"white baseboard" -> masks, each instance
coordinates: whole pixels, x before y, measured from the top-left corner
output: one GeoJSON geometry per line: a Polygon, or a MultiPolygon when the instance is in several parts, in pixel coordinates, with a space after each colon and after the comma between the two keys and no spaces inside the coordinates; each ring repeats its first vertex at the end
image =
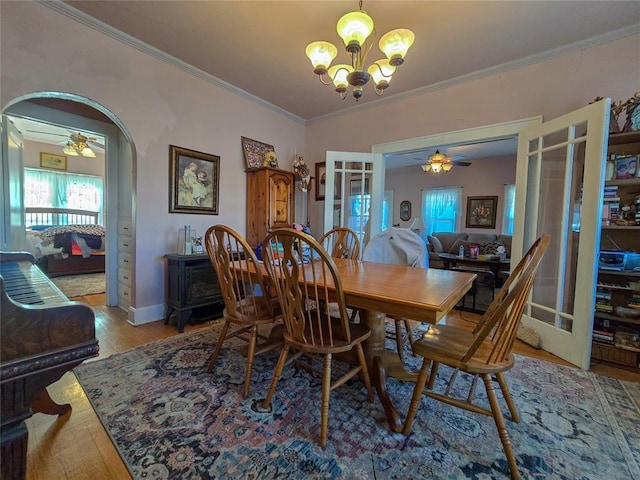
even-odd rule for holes
{"type": "Polygon", "coordinates": [[[128,312],[128,323],[134,326],[137,326],[161,320],[164,320],[165,304],[158,304],[147,307],[137,308],[129,307],[128,312]]]}

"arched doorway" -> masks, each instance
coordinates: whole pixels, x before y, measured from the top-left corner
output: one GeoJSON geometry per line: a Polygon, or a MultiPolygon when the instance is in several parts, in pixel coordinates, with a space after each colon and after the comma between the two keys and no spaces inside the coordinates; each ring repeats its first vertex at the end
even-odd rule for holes
{"type": "MultiPolygon", "coordinates": [[[[130,284],[124,291],[118,283],[118,253],[119,237],[123,235],[118,226],[124,220],[128,222],[129,227],[126,232],[133,240],[134,206],[135,149],[131,137],[126,128],[114,114],[104,107],[89,99],[73,94],[53,92],[40,92],[26,95],[12,101],[3,111],[3,116],[14,116],[79,130],[94,132],[105,138],[104,199],[104,208],[105,246],[106,304],[110,306],[119,305],[125,309],[132,305],[133,297],[133,271],[126,277],[130,284]],[[122,301],[125,296],[127,301],[122,301]]],[[[12,223],[11,216],[3,213],[3,229],[12,223]]],[[[9,192],[5,191],[3,201],[5,209],[10,208],[7,196],[9,192]]],[[[129,263],[131,270],[134,263],[132,259],[129,263]]],[[[136,253],[132,248],[131,257],[136,253]]]]}

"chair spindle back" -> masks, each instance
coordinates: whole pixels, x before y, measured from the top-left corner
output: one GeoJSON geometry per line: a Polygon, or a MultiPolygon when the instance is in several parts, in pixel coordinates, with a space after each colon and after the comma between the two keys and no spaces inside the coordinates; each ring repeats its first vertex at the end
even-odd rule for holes
{"type": "Polygon", "coordinates": [[[325,233],[319,242],[330,255],[332,258],[359,259],[360,249],[360,242],[354,231],[345,227],[337,227],[325,233]]]}

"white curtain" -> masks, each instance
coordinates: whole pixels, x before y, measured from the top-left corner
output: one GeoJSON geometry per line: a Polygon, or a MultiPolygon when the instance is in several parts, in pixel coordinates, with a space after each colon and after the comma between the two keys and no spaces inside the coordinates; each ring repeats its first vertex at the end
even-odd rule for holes
{"type": "Polygon", "coordinates": [[[423,220],[428,235],[434,232],[454,232],[458,230],[460,224],[462,191],[461,187],[426,189],[422,191],[422,204],[423,220]]]}
{"type": "Polygon", "coordinates": [[[502,233],[512,235],[514,230],[515,210],[515,184],[505,184],[504,193],[504,205],[503,214],[502,229],[502,233]]]}
{"type": "Polygon", "coordinates": [[[99,176],[70,173],[28,168],[25,168],[24,193],[25,197],[24,201],[25,207],[50,207],[87,210],[101,213],[103,202],[103,178],[99,176]]]}

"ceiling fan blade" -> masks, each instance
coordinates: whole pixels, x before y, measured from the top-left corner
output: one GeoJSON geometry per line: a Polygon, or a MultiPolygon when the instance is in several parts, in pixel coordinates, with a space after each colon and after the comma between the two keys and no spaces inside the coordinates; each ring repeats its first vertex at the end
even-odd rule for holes
{"type": "Polygon", "coordinates": [[[88,142],[90,146],[95,146],[96,148],[105,149],[105,145],[100,143],[96,141],[89,140],[88,142]]]}
{"type": "Polygon", "coordinates": [[[42,134],[47,135],[58,136],[62,137],[66,137],[67,135],[49,132],[33,130],[27,130],[27,132],[42,134]]]}
{"type": "Polygon", "coordinates": [[[471,165],[471,162],[457,161],[454,160],[452,163],[456,166],[461,166],[466,167],[471,165]]]}

